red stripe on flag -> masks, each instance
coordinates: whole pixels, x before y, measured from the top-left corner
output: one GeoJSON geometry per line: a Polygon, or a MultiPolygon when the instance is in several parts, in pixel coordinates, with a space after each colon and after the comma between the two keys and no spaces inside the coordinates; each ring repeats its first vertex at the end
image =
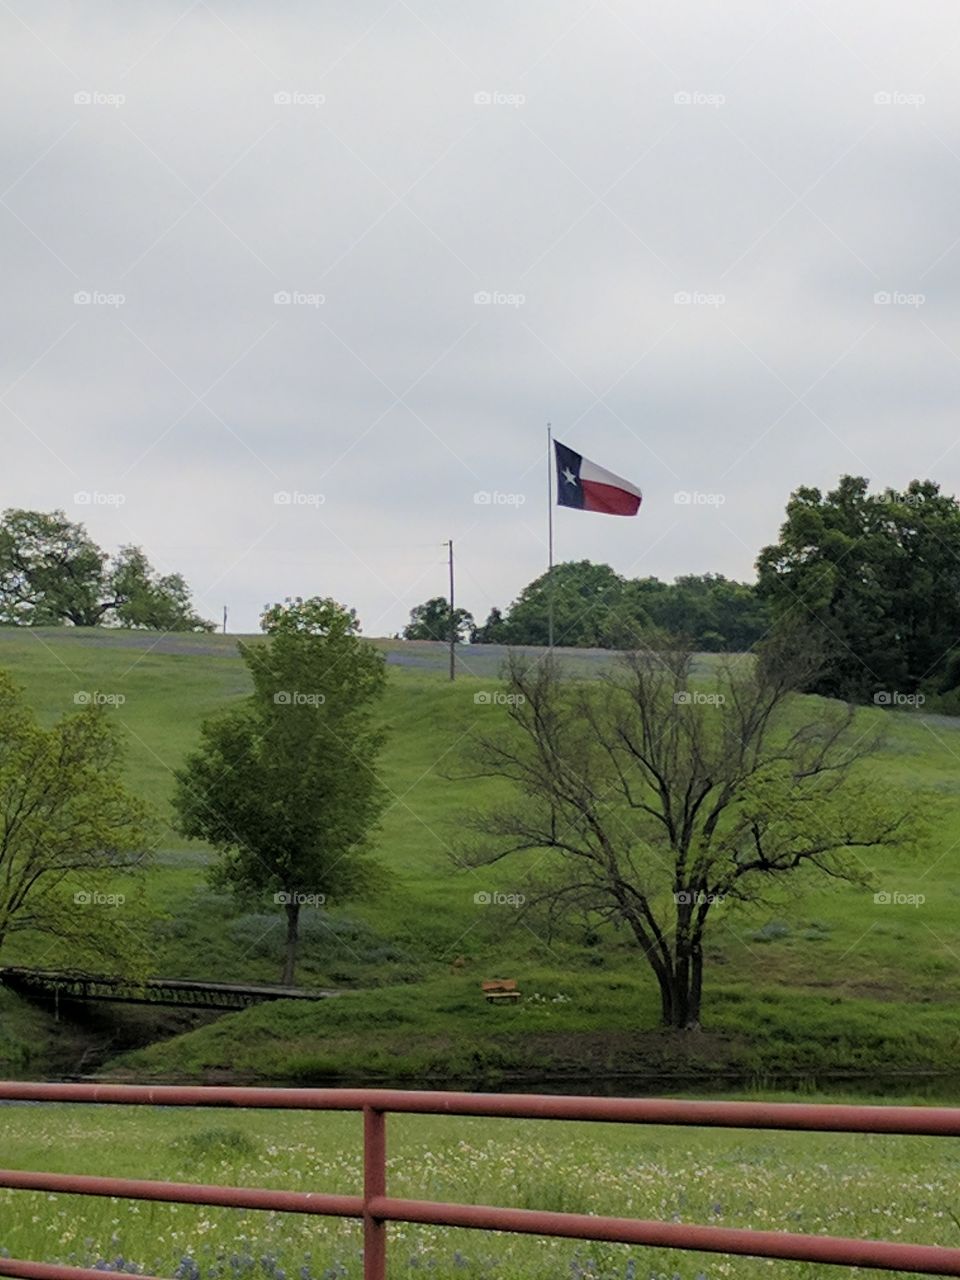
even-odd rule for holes
{"type": "Polygon", "coordinates": [[[616,515],[631,516],[636,515],[641,504],[641,497],[614,486],[584,479],[581,477],[584,510],[616,515]]]}

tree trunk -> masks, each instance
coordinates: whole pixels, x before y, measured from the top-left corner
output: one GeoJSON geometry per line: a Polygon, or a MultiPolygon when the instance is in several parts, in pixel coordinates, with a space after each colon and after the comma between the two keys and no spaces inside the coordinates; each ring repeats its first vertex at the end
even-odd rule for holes
{"type": "Polygon", "coordinates": [[[678,1030],[699,1030],[699,1023],[702,989],[702,950],[695,944],[687,954],[677,957],[671,969],[656,972],[661,994],[661,1021],[664,1026],[678,1030]]]}
{"type": "Polygon", "coordinates": [[[688,1029],[699,1029],[699,1024],[702,994],[703,954],[701,942],[698,940],[693,943],[692,954],[691,987],[690,992],[690,1003],[688,1011],[688,1029]]]}
{"type": "Polygon", "coordinates": [[[684,895],[682,900],[678,898],[678,915],[672,950],[658,933],[655,939],[651,937],[646,925],[622,903],[625,919],[632,930],[658,983],[661,1001],[661,1023],[664,1027],[683,1030],[699,1029],[703,968],[702,936],[706,912],[702,911],[696,918],[691,919],[690,903],[692,892],[678,891],[684,895]]]}
{"type": "Polygon", "coordinates": [[[285,959],[282,978],[282,986],[295,986],[295,971],[299,938],[299,923],[300,903],[294,900],[295,894],[287,894],[288,899],[285,905],[287,920],[285,959]]]}

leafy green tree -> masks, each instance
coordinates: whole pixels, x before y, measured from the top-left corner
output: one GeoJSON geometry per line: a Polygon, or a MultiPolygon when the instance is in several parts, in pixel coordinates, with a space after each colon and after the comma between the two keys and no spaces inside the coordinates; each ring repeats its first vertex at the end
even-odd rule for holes
{"type": "Polygon", "coordinates": [[[483,626],[474,626],[470,636],[471,643],[478,644],[498,644],[504,642],[505,630],[505,621],[499,608],[493,606],[483,626]]]}
{"type": "Polygon", "coordinates": [[[112,607],[114,619],[120,626],[168,631],[213,631],[214,624],[198,615],[193,609],[189,589],[181,574],[160,575],[154,570],[142,549],[135,546],[123,546],[113,562],[109,576],[109,586],[114,602],[112,607]]]}
{"type": "Polygon", "coordinates": [[[688,637],[697,650],[739,652],[750,650],[769,630],[768,608],[753,586],[728,580],[720,574],[686,575],[669,584],[652,577],[625,580],[610,567],[585,561],[562,563],[527,585],[503,617],[498,610],[492,611],[486,624],[475,631],[475,642],[546,646],[549,635],[550,596],[553,592],[555,645],[630,649],[640,636],[652,627],[688,637]]]}
{"type": "Polygon", "coordinates": [[[90,627],[106,623],[168,631],[212,630],[214,625],[198,616],[192,608],[189,589],[180,574],[161,575],[154,571],[142,549],[134,546],[124,546],[113,560],[91,540],[82,524],[70,522],[62,511],[47,513],[14,509],[6,511],[0,521],[0,624],[48,626],[67,624],[90,627]]]}
{"type": "MultiPolygon", "coordinates": [[[[437,640],[448,641],[451,633],[451,619],[449,601],[443,597],[434,597],[411,610],[410,621],[404,629],[403,638],[409,640],[437,640]]],[[[461,608],[455,608],[454,613],[455,632],[457,642],[461,642],[467,638],[474,626],[474,620],[472,614],[461,608]]]]}
{"type": "Polygon", "coordinates": [[[118,871],[131,868],[151,837],[151,822],[145,806],[125,789],[119,737],[105,705],[93,701],[46,728],[39,725],[22,695],[5,672],[0,672],[0,945],[13,933],[27,929],[61,939],[76,956],[78,946],[90,951],[92,932],[96,951],[102,956],[117,951],[119,930],[103,927],[103,913],[88,910],[109,894],[118,871]]]}
{"type": "Polygon", "coordinates": [[[792,626],[799,620],[813,625],[821,636],[827,664],[810,687],[816,692],[865,702],[879,694],[914,693],[928,682],[936,684],[946,671],[960,632],[960,505],[931,481],[912,481],[906,490],[870,495],[865,477],[842,476],[837,488],[824,496],[818,488],[800,488],[791,496],[778,543],[764,549],[758,559],[759,585],[780,625],[792,626]]]}
{"type": "Polygon", "coordinates": [[[676,1029],[696,1028],[700,1021],[708,924],[776,883],[809,872],[865,884],[865,858],[871,851],[898,848],[915,834],[916,814],[886,787],[872,782],[860,764],[879,744],[855,719],[853,708],[807,706],[789,695],[810,679],[812,646],[789,636],[769,646],[759,662],[727,662],[709,687],[693,683],[691,651],[658,636],[648,646],[622,658],[619,672],[606,681],[576,681],[565,676],[556,658],[514,655],[507,666],[507,725],[474,737],[466,754],[469,773],[512,783],[505,802],[465,817],[474,832],[458,852],[466,865],[485,866],[516,858],[528,906],[577,919],[587,915],[627,932],[658,983],[663,1025],[676,1029]]]}
{"type": "Polygon", "coordinates": [[[383,655],[360,638],[356,614],[329,599],[297,599],[267,608],[261,620],[267,640],[239,646],[255,685],[253,694],[240,705],[202,725],[200,745],[176,776],[175,806],[183,833],[208,841],[220,854],[214,878],[243,897],[270,895],[286,916],[286,942],[282,981],[289,986],[295,981],[301,909],[365,893],[377,882],[379,866],[370,854],[370,838],[386,802],[376,767],[384,736],[373,715],[386,683],[383,655]]]}
{"type": "Polygon", "coordinates": [[[654,579],[639,580],[632,603],[628,603],[633,583],[627,583],[628,611],[642,626],[646,620],[654,627],[688,637],[696,650],[711,652],[744,652],[750,650],[766,633],[769,627],[766,605],[758,596],[755,588],[747,584],[730,581],[720,574],[682,575],[669,585],[654,579]]]}
{"type": "MultiPolygon", "coordinates": [[[[713,605],[713,630],[722,642],[717,647],[724,652],[748,652],[767,637],[771,624],[770,612],[766,601],[760,595],[755,585],[729,580],[720,575],[704,575],[710,580],[713,605]]],[[[697,647],[707,648],[706,643],[697,647]]]]}
{"type": "Polygon", "coordinates": [[[107,556],[92,541],[81,524],[70,522],[62,510],[49,513],[12,509],[5,512],[0,523],[0,622],[7,624],[56,625],[67,622],[77,626],[96,626],[112,606],[112,599],[103,597],[104,573],[107,556]]]}
{"type": "Polygon", "coordinates": [[[546,645],[549,639],[549,618],[552,593],[555,643],[560,646],[609,647],[616,644],[626,621],[620,607],[624,580],[607,565],[597,565],[585,560],[560,564],[528,584],[510,607],[503,628],[503,642],[509,644],[546,645]]]}

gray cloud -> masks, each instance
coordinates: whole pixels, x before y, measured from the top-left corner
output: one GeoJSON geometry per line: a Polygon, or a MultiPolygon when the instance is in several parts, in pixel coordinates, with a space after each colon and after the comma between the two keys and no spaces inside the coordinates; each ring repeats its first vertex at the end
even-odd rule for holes
{"type": "Polygon", "coordinates": [[[647,501],[636,521],[558,512],[557,555],[608,561],[625,574],[718,570],[748,578],[757,549],[774,536],[790,489],[853,470],[894,485],[927,473],[955,490],[960,466],[955,409],[960,363],[956,302],[960,264],[960,99],[949,7],[806,3],[777,10],[753,1],[694,9],[620,3],[489,5],[476,12],[425,0],[265,8],[235,1],[158,4],[145,13],[107,2],[91,13],[18,0],[3,18],[7,109],[0,120],[1,181],[3,506],[67,507],[107,546],[137,540],[165,567],[183,570],[212,617],[227,600],[235,626],[252,629],[261,604],[289,593],[329,593],[357,607],[370,633],[398,630],[412,604],[445,588],[442,541],[457,541],[461,601],[482,617],[545,567],[545,421],[568,443],[644,486],[647,501]],[[122,507],[75,506],[78,490],[123,493],[122,507]],[[723,504],[677,504],[676,492],[722,494],[723,504]],[[523,503],[476,504],[483,490],[522,495],[523,503]],[[74,303],[80,292],[124,296],[122,305],[74,303]],[[478,292],[515,299],[478,306],[478,292]]]}

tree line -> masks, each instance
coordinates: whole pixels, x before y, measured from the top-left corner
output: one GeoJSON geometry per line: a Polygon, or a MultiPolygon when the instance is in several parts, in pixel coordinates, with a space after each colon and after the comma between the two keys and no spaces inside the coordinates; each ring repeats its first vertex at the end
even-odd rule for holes
{"type": "MultiPolygon", "coordinates": [[[[770,611],[754,585],[732,581],[719,574],[683,575],[670,584],[655,577],[628,579],[616,573],[609,565],[581,561],[561,563],[526,586],[505,613],[494,607],[481,626],[466,609],[456,609],[457,638],[476,644],[501,644],[511,646],[542,646],[548,644],[551,595],[554,618],[554,636],[557,646],[626,649],[652,627],[688,637],[696,650],[712,652],[742,652],[750,649],[769,629],[770,611]]],[[[450,635],[449,603],[437,596],[414,608],[402,638],[448,640],[450,635]]]]}
{"type": "MultiPolygon", "coordinates": [[[[719,574],[685,575],[668,584],[654,577],[626,579],[607,565],[583,561],[560,564],[525,587],[505,612],[495,607],[481,626],[466,609],[456,610],[457,640],[513,646],[548,644],[550,599],[552,593],[555,645],[630,650],[649,630],[667,631],[698,652],[751,652],[768,634],[805,628],[820,657],[803,690],[858,703],[926,706],[952,714],[960,713],[960,504],[931,480],[912,480],[905,489],[871,493],[867,478],[845,475],[831,491],[802,486],[791,495],[778,539],[758,554],[756,584],[732,581],[719,574]]],[[[413,608],[403,639],[450,639],[450,607],[441,596],[413,608]]]]}

